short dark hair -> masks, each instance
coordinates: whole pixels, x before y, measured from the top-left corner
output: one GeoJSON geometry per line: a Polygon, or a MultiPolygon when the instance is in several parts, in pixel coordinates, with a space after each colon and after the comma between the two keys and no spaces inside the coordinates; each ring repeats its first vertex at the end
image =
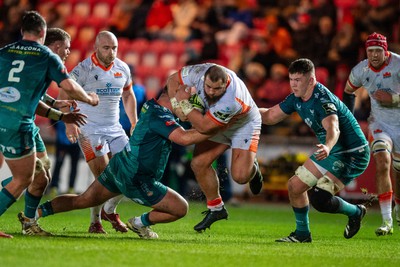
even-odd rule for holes
{"type": "Polygon", "coordinates": [[[308,74],[316,71],[314,65],[311,60],[310,60],[306,58],[301,58],[294,61],[289,65],[288,72],[291,74],[299,73],[302,74],[308,74]]]}
{"type": "Polygon", "coordinates": [[[216,82],[220,80],[224,83],[227,83],[228,77],[228,76],[225,70],[221,67],[217,65],[213,65],[206,71],[204,77],[208,77],[212,82],[216,82]]]}
{"type": "Polygon", "coordinates": [[[59,41],[71,40],[71,36],[65,31],[59,28],[48,28],[47,31],[45,42],[44,44],[47,46],[59,41]]]}
{"type": "Polygon", "coordinates": [[[31,33],[38,36],[43,29],[44,31],[47,27],[47,24],[43,17],[36,11],[26,11],[23,16],[22,18],[22,22],[21,29],[22,33],[27,32],[31,33]]]}

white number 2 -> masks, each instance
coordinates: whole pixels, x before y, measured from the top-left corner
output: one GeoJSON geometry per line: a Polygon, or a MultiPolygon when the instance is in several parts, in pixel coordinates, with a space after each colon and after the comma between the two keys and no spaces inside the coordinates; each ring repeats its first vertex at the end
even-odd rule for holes
{"type": "Polygon", "coordinates": [[[13,82],[20,82],[20,78],[15,76],[15,74],[17,74],[21,72],[23,70],[25,62],[22,60],[16,60],[12,62],[12,65],[16,65],[16,67],[14,67],[10,70],[8,78],[8,81],[13,82]]]}

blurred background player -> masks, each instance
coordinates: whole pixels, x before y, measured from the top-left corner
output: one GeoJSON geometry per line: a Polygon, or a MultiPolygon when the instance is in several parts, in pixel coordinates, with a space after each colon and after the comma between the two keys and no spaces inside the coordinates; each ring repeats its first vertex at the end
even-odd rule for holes
{"type": "MultiPolygon", "coordinates": [[[[98,177],[108,164],[110,158],[116,153],[124,149],[128,142],[128,138],[124,130],[119,122],[119,103],[121,98],[131,126],[131,130],[135,127],[137,120],[136,99],[132,89],[132,83],[131,72],[127,64],[116,57],[118,49],[118,41],[114,34],[108,31],[100,31],[96,37],[94,47],[94,53],[83,61],[71,71],[71,75],[74,80],[83,87],[86,92],[97,92],[101,101],[99,105],[95,108],[85,104],[80,104],[80,109],[88,116],[86,125],[79,128],[71,124],[66,124],[66,133],[71,142],[78,142],[91,171],[95,177],[98,177]]],[[[116,231],[127,232],[126,224],[122,223],[116,211],[116,207],[123,196],[122,195],[109,200],[105,203],[103,208],[100,206],[91,208],[91,223],[89,229],[89,233],[106,233],[101,224],[101,219],[109,221],[116,231]]],[[[66,99],[62,95],[60,99],[66,99]]]]}
{"type": "Polygon", "coordinates": [[[392,52],[388,51],[386,37],[381,34],[374,32],[368,36],[365,46],[367,58],[359,63],[352,69],[344,91],[343,99],[350,110],[354,110],[355,97],[354,92],[362,87],[366,89],[370,98],[371,108],[369,120],[369,127],[370,145],[373,156],[375,160],[376,170],[375,176],[376,186],[382,217],[382,225],[375,230],[376,236],[391,235],[393,231],[392,207],[393,197],[393,192],[390,175],[392,165],[394,180],[396,185],[395,190],[395,217],[400,227],[400,122],[399,118],[400,114],[400,56],[392,52]]]}

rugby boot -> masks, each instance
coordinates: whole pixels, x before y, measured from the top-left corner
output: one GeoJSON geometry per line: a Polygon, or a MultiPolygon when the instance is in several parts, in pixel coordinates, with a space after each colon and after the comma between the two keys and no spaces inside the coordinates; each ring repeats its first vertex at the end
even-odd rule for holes
{"type": "Polygon", "coordinates": [[[205,217],[201,222],[194,226],[194,230],[198,231],[196,232],[201,232],[206,230],[208,228],[215,222],[219,220],[226,219],[228,219],[228,213],[224,206],[223,206],[221,210],[215,210],[213,211],[209,209],[201,213],[205,215],[205,217]]]}

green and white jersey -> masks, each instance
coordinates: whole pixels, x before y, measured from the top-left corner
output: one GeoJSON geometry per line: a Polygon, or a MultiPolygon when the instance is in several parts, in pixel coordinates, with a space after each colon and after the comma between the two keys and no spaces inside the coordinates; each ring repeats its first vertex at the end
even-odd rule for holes
{"type": "Polygon", "coordinates": [[[339,122],[340,135],[336,145],[331,149],[331,154],[347,152],[368,144],[366,139],[358,123],[353,115],[343,103],[323,85],[318,82],[314,88],[313,93],[310,99],[304,102],[301,98],[297,97],[292,93],[282,102],[280,104],[280,108],[287,114],[297,112],[303,120],[313,131],[321,144],[325,144],[326,138],[326,131],[323,127],[322,120],[328,116],[335,114],[338,116],[339,122]]]}
{"type": "Polygon", "coordinates": [[[48,48],[36,42],[23,40],[6,46],[0,49],[0,127],[13,130],[24,130],[33,127],[34,114],[40,99],[46,91],[51,81],[55,81],[58,84],[69,77],[65,67],[59,57],[48,48]]]}

